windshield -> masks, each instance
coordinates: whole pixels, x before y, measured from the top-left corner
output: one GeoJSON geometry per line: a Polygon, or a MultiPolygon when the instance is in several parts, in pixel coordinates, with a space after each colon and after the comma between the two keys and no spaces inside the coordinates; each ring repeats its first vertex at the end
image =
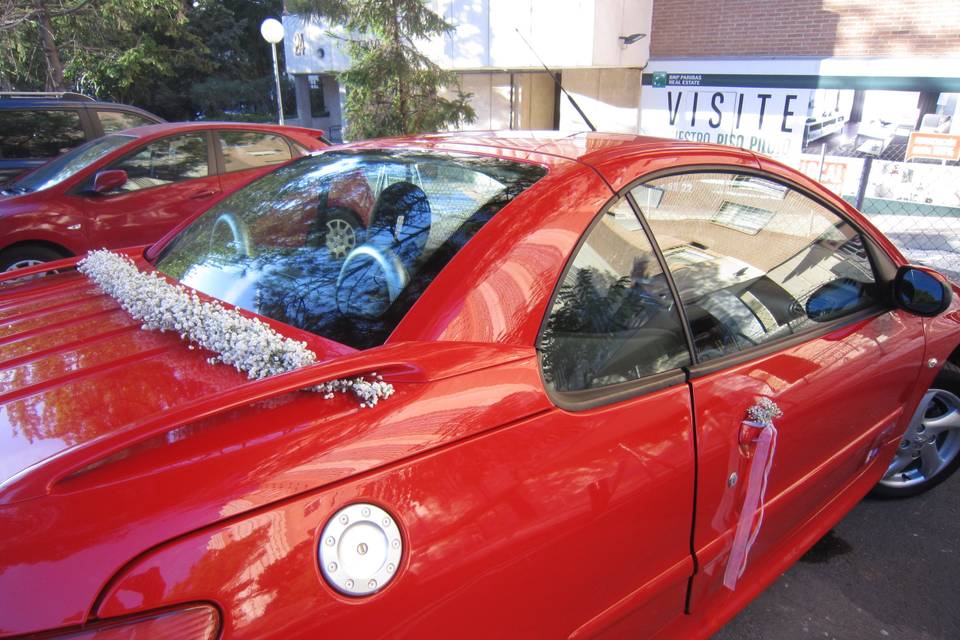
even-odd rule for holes
{"type": "Polygon", "coordinates": [[[16,192],[31,192],[49,188],[64,181],[111,152],[135,139],[131,136],[121,135],[111,135],[91,141],[54,159],[8,185],[6,189],[16,192]]]}
{"type": "Polygon", "coordinates": [[[336,151],[305,158],[272,172],[220,202],[179,234],[160,254],[155,268],[193,288],[237,306],[286,323],[360,350],[383,343],[437,274],[498,210],[546,173],[543,167],[475,156],[376,151],[352,152],[336,151]]]}

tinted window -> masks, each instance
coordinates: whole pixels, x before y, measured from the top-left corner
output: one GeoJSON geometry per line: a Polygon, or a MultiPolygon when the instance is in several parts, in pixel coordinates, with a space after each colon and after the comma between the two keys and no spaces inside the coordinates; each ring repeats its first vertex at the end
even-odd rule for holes
{"type": "Polygon", "coordinates": [[[165,185],[185,180],[208,176],[208,163],[206,137],[202,132],[169,137],[151,143],[111,166],[110,169],[122,169],[128,173],[128,182],[119,190],[125,192],[165,185]]]}
{"type": "Polygon", "coordinates": [[[472,156],[367,151],[362,153],[330,152],[300,160],[277,169],[224,199],[183,230],[161,254],[155,265],[161,271],[187,285],[238,306],[359,349],[382,344],[443,267],[497,211],[544,174],[543,167],[472,156]],[[332,211],[348,209],[368,226],[360,231],[357,245],[348,252],[335,251],[326,241],[327,221],[332,211]],[[411,178],[390,185],[374,201],[364,175],[381,173],[377,169],[411,178]]]}
{"type": "Polygon", "coordinates": [[[154,124],[154,122],[137,114],[115,111],[96,111],[105,134],[145,125],[154,124]]]}
{"type": "Polygon", "coordinates": [[[801,331],[825,320],[849,314],[875,304],[875,279],[861,236],[841,218],[805,196],[777,182],[753,176],[718,173],[689,173],[660,178],[632,191],[659,244],[680,293],[700,358],[704,360],[741,350],[801,331]]]}
{"type": "Polygon", "coordinates": [[[291,159],[291,151],[284,138],[278,135],[249,131],[219,131],[218,135],[226,172],[237,171],[282,163],[291,159]]]}
{"type": "Polygon", "coordinates": [[[590,231],[565,276],[552,307],[539,345],[545,379],[557,391],[572,391],[590,389],[626,382],[689,364],[689,355],[678,313],[661,269],[646,235],[628,202],[623,200],[606,212],[590,231]]]}
{"type": "Polygon", "coordinates": [[[0,114],[0,158],[43,158],[55,156],[84,142],[85,138],[78,111],[73,110],[2,110],[0,114]]]}

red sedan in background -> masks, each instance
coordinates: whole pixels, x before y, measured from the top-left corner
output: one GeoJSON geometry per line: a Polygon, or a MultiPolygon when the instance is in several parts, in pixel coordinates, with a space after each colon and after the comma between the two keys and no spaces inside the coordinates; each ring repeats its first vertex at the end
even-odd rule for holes
{"type": "Polygon", "coordinates": [[[280,167],[227,197],[149,251],[129,250],[129,259],[103,252],[0,277],[0,637],[43,632],[45,638],[293,639],[298,638],[614,638],[703,639],[720,627],[808,549],[870,490],[905,497],[939,483],[960,465],[960,304],[941,275],[912,264],[853,207],[803,174],[746,150],[624,135],[510,134],[454,134],[348,144],[280,167]],[[376,192],[367,230],[349,252],[325,242],[322,224],[331,193],[376,192]]]}
{"type": "Polygon", "coordinates": [[[208,208],[218,199],[285,162],[327,145],[320,130],[286,126],[205,122],[199,123],[168,123],[139,127],[93,140],[4,185],[0,193],[0,272],[81,254],[92,248],[114,248],[153,243],[183,220],[208,208]]]}

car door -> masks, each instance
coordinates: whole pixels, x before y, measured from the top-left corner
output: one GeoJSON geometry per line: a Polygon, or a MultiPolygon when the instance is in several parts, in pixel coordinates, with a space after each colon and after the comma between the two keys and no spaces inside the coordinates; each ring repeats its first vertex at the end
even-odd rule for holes
{"type": "Polygon", "coordinates": [[[583,567],[587,574],[579,584],[574,579],[566,608],[587,613],[571,637],[648,637],[683,614],[688,581],[694,569],[689,543],[694,487],[694,458],[690,396],[682,368],[690,364],[689,350],[676,304],[647,235],[627,201],[621,198],[594,221],[561,279],[538,342],[542,374],[549,395],[560,410],[541,416],[555,435],[556,460],[543,460],[545,477],[562,477],[570,511],[590,514],[563,561],[570,567],[583,567]]]}
{"type": "Polygon", "coordinates": [[[211,170],[207,131],[192,131],[151,141],[139,147],[120,159],[98,170],[123,170],[127,172],[128,182],[111,193],[85,195],[85,210],[90,219],[92,245],[112,248],[154,242],[183,219],[204,211],[215,201],[221,191],[217,174],[211,170]]]}
{"type": "Polygon", "coordinates": [[[295,155],[287,139],[278,134],[249,130],[228,129],[215,131],[217,150],[222,164],[221,173],[221,184],[225,192],[230,192],[292,159],[295,155]]]}
{"type": "Polygon", "coordinates": [[[690,170],[647,181],[630,191],[658,242],[678,292],[694,344],[695,362],[689,370],[695,413],[698,467],[697,500],[693,546],[698,562],[689,605],[694,614],[730,601],[743,586],[773,578],[769,571],[798,549],[797,539],[816,524],[818,513],[839,496],[873,462],[878,446],[894,437],[924,353],[921,319],[885,306],[875,266],[880,257],[859,230],[837,212],[794,187],[765,174],[690,170]],[[759,418],[750,408],[771,400],[783,415],[771,417],[777,433],[775,447],[766,457],[758,444],[761,429],[742,424],[759,418]],[[733,548],[746,559],[744,574],[736,564],[728,571],[733,548]],[[758,498],[762,513],[745,506],[751,493],[758,498]],[[766,470],[766,494],[761,494],[766,470]],[[744,534],[737,538],[738,523],[744,534]]]}

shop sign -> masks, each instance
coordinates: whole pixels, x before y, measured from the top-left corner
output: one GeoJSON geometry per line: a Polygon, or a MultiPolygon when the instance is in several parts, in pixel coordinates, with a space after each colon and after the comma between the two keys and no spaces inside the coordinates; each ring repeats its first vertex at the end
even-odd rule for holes
{"type": "Polygon", "coordinates": [[[784,156],[797,156],[801,150],[810,93],[810,89],[725,87],[702,86],[701,82],[710,82],[702,74],[653,72],[651,86],[641,93],[642,127],[645,134],[699,142],[736,146],[767,155],[784,156]]]}

